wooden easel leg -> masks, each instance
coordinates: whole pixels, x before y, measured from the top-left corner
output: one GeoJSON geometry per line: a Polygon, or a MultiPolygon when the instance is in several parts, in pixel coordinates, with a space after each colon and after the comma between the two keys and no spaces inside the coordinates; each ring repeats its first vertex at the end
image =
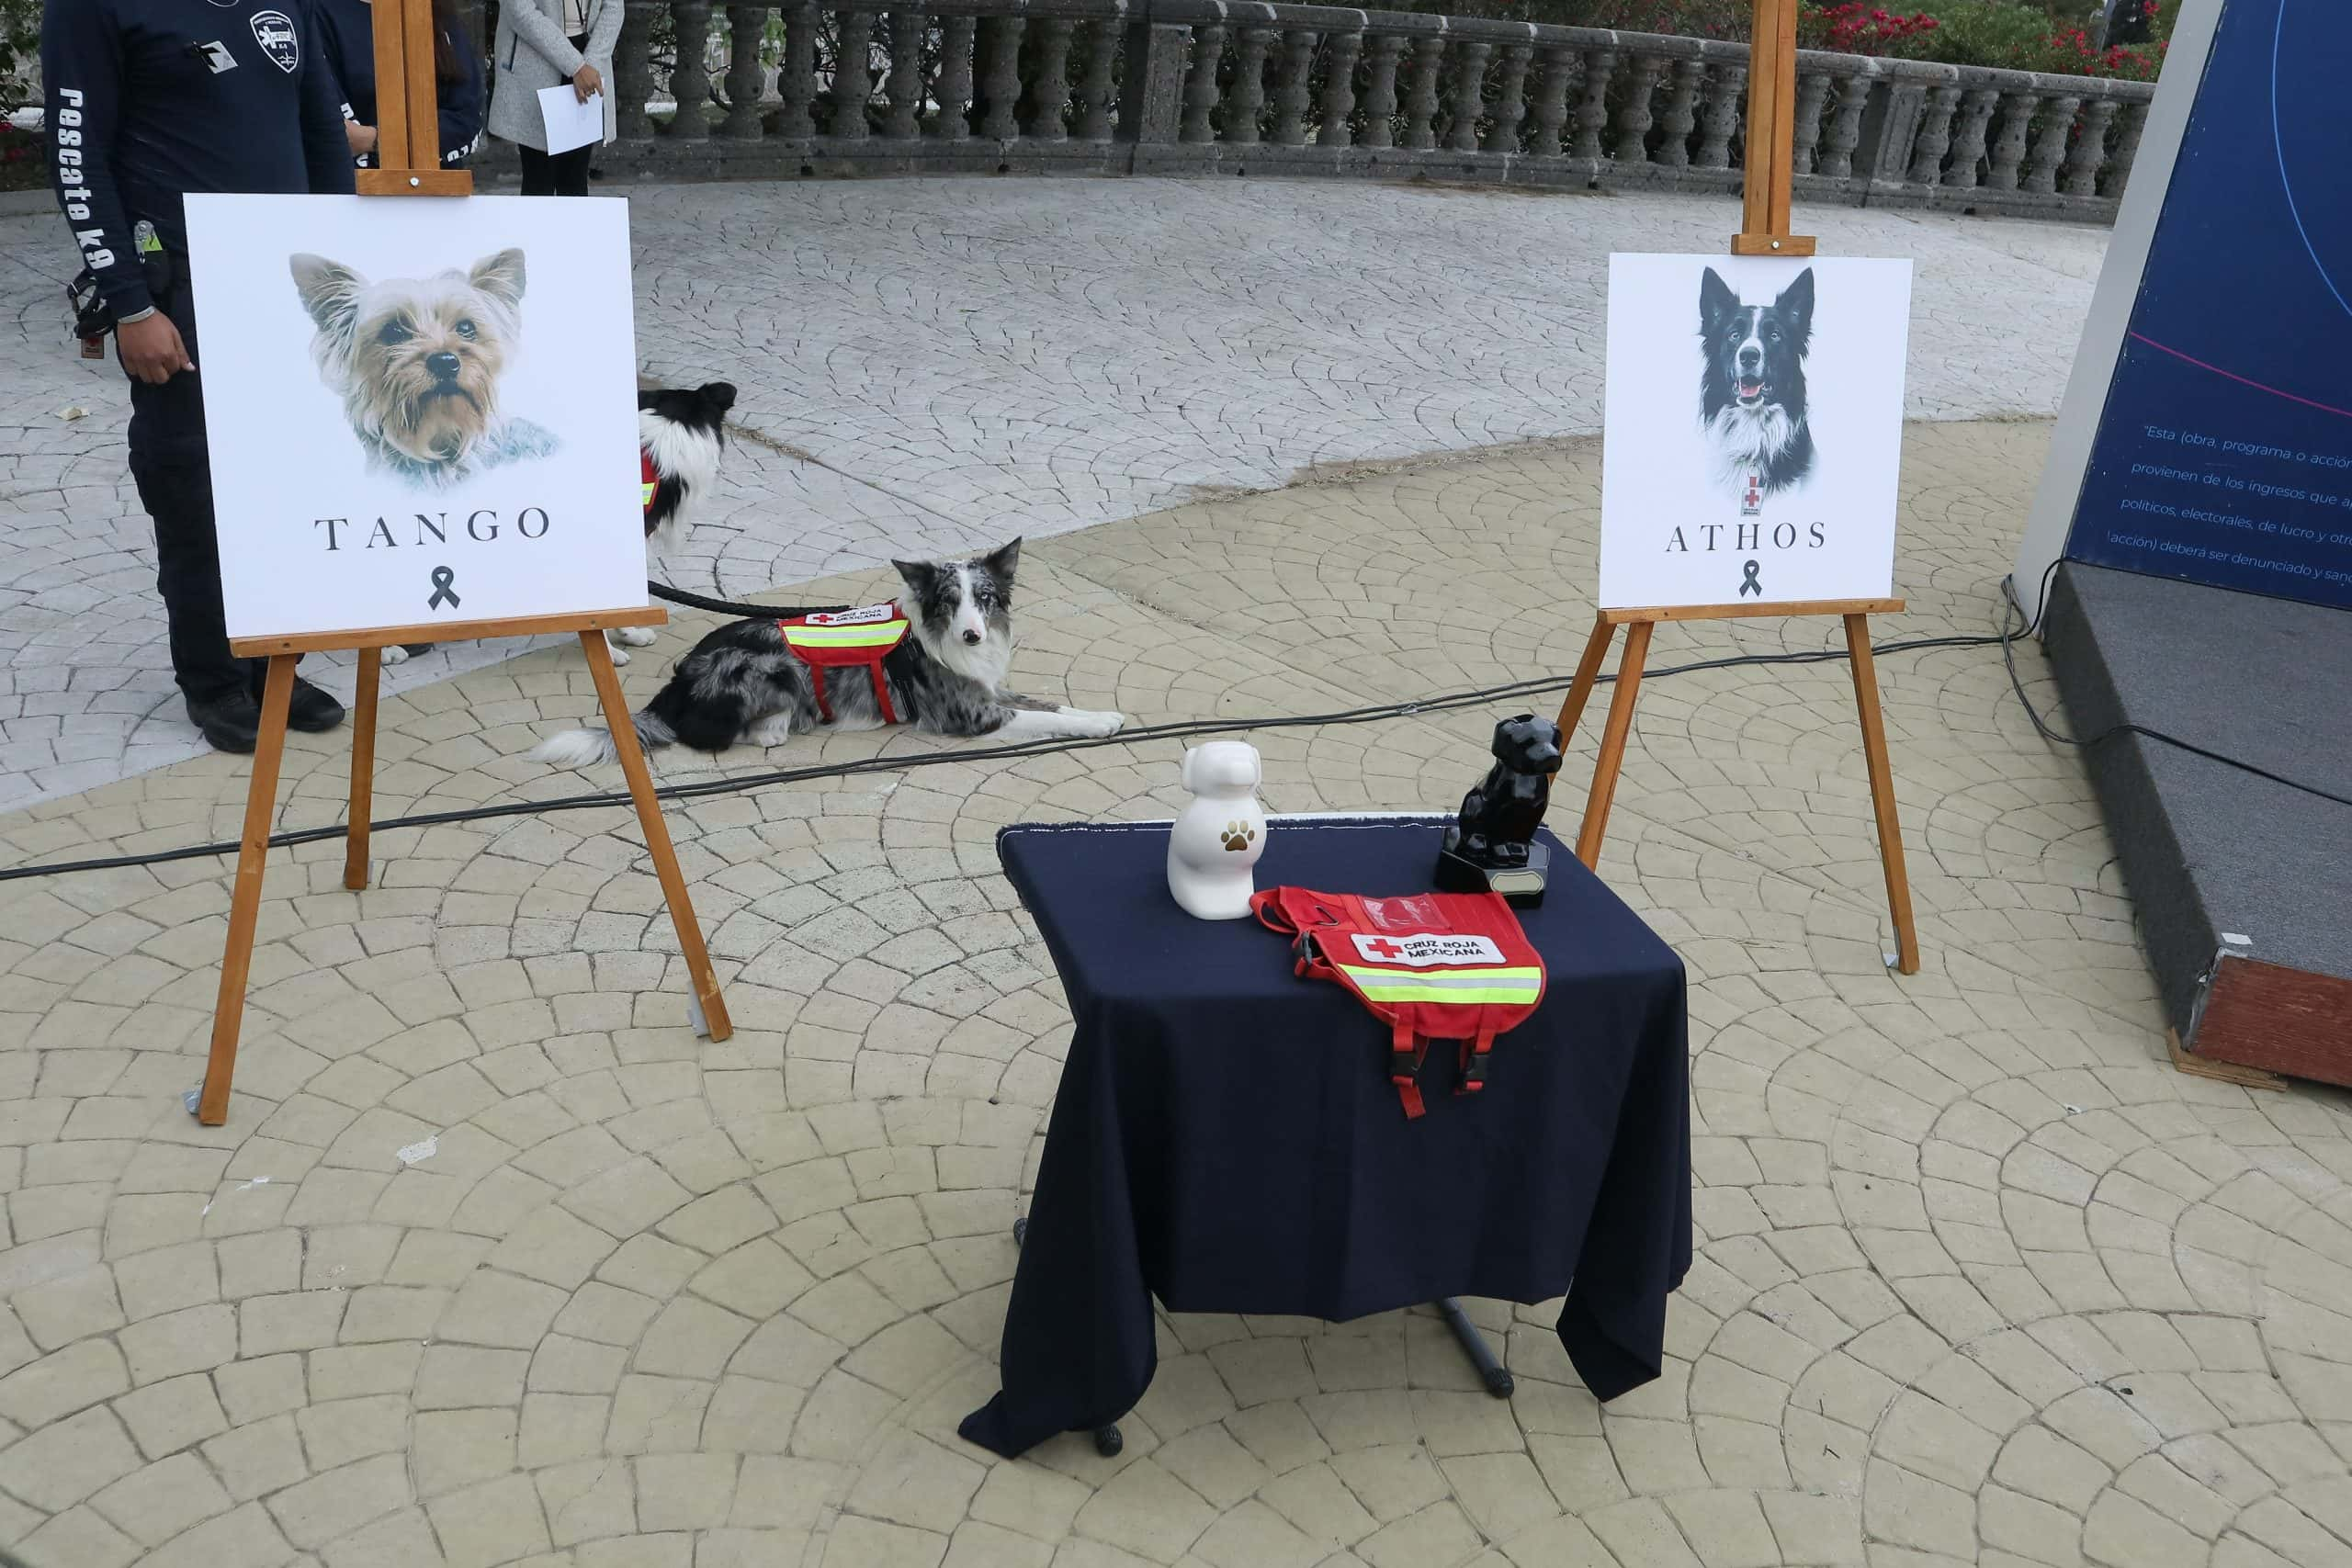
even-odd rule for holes
{"type": "Polygon", "coordinates": [[[1630,624],[1577,844],[1577,858],[1590,870],[1596,866],[1627,740],[1653,624],[1645,621],[1630,624]]]}
{"type": "Polygon", "coordinates": [[[1564,752],[1570,741],[1597,682],[1599,671],[1613,638],[1614,626],[1599,615],[1561,708],[1557,725],[1564,752]]]}
{"type": "Polygon", "coordinates": [[[297,656],[280,655],[269,660],[238,865],[234,879],[230,919],[208,1066],[197,1110],[200,1123],[217,1127],[226,1121],[263,883],[266,856],[287,731],[287,723],[297,656]]]}
{"type": "Polygon", "coordinates": [[[1897,969],[1905,976],[1918,973],[1920,961],[1869,630],[1867,615],[1852,614],[1843,616],[1860,716],[1888,898],[1897,934],[1897,969]]]}
{"type": "Polygon", "coordinates": [[[689,969],[695,1006],[705,1034],[715,1043],[730,1037],[731,1025],[666,827],[608,646],[600,631],[582,631],[579,635],[680,943],[689,969]]]}
{"type": "Polygon", "coordinates": [[[350,801],[346,823],[346,862],[344,884],[348,890],[361,891],[368,886],[369,868],[369,834],[372,806],[372,784],[381,649],[372,647],[359,649],[353,721],[350,801]]]}

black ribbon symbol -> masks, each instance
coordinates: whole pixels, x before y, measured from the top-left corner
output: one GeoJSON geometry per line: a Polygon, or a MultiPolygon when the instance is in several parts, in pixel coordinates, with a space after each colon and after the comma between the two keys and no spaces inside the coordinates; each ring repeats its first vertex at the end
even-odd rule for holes
{"type": "MultiPolygon", "coordinates": [[[[439,609],[445,601],[451,607],[458,607],[461,603],[460,597],[451,590],[455,572],[446,565],[432,570],[431,580],[435,591],[428,601],[427,610],[439,609]]],[[[1751,563],[1751,578],[1753,574],[1753,563],[1751,563]]]]}
{"type": "Polygon", "coordinates": [[[1744,562],[1744,579],[1738,590],[1738,597],[1752,593],[1761,598],[1763,592],[1758,579],[1759,563],[1755,559],[1744,562]]]}

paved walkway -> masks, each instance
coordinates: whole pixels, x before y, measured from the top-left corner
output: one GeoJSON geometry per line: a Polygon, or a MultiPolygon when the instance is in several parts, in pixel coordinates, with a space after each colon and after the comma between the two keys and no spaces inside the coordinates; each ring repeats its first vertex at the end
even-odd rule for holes
{"type": "MultiPolygon", "coordinates": [[[[1542,195],[1334,183],[912,179],[856,184],[650,188],[634,194],[640,358],[666,380],[732,379],[744,389],[723,515],[672,569],[679,586],[738,594],[917,554],[1094,525],[1224,490],[1272,487],[1315,465],[1459,450],[1599,429],[1602,280],[1611,250],[1719,250],[1736,209],[1719,198],[1542,195]]],[[[73,258],[61,220],[46,215],[0,220],[0,808],[68,793],[194,755],[198,746],[170,684],[148,532],[121,459],[128,399],[119,372],[73,357],[59,316],[73,258]]],[[[1803,216],[1830,251],[1917,258],[1909,412],[1928,420],[2052,412],[2106,239],[2104,230],[1826,209],[1803,216]]],[[[399,690],[509,656],[511,643],[433,655],[392,675],[399,690]]]]}
{"type": "MultiPolygon", "coordinates": [[[[276,857],[232,1122],[203,1131],[175,1103],[199,1070],[228,892],[219,860],[8,885],[0,944],[0,1536],[40,1568],[1137,1568],[2341,1567],[2352,1562],[2352,1113],[2335,1093],[2252,1094],[2173,1074],[2107,838],[2077,761],[2034,738],[1993,649],[1890,654],[1881,665],[1926,957],[1921,975],[1894,977],[1845,670],[1836,664],[1714,671],[1647,682],[1602,871],[1690,966],[1698,1259],[1670,1314],[1667,1376],[1603,1411],[1574,1382],[1542,1307],[1474,1303],[1520,1379],[1507,1405],[1477,1393],[1435,1319],[1163,1318],[1160,1375],[1108,1462],[1074,1437],[1007,1464],[958,1442],[953,1423],[989,1393],[1021,1211],[1069,1025],[1049,964],[993,864],[992,831],[1010,819],[1166,815],[1177,799],[1172,743],[868,775],[704,800],[671,814],[740,1031],[723,1046],[695,1041],[655,885],[625,813],[608,810],[383,834],[378,886],[345,894],[333,843],[276,857]]],[[[1149,721],[1322,710],[1566,670],[1580,644],[1594,566],[1597,444],[1582,439],[1182,507],[1037,545],[1025,559],[1020,687],[1149,721]]],[[[2046,441],[2045,425],[1914,425],[1906,434],[1899,637],[1984,630],[2046,441]]],[[[379,790],[388,813],[577,790],[519,759],[534,739],[594,706],[577,654],[548,649],[388,700],[379,790]]],[[[1273,808],[1422,807],[1458,797],[1493,715],[1471,712],[1261,736],[1273,808]]],[[[0,865],[232,834],[243,771],[207,756],[0,818],[0,865]]],[[[295,738],[285,824],[333,823],[345,766],[336,738],[295,738]]],[[[1830,641],[1823,624],[1722,624],[1662,631],[1657,660],[1830,641]]],[[[775,761],[943,750],[902,732],[794,742],[775,761]]],[[[2037,701],[2055,701],[2032,646],[2018,652],[2037,701]]]]}

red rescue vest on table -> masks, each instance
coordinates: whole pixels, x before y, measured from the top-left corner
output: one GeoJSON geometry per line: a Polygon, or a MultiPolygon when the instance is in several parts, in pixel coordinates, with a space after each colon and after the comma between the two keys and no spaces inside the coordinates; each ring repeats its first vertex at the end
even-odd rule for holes
{"type": "Polygon", "coordinates": [[[1294,937],[1295,974],[1340,982],[1392,1028],[1390,1074],[1408,1119],[1425,1112],[1417,1077],[1431,1038],[1461,1041],[1457,1095],[1482,1090],[1493,1040],[1531,1015],[1544,994],[1545,968],[1500,895],[1433,893],[1378,898],[1284,886],[1255,893],[1250,908],[1267,928],[1294,937]]]}
{"type": "Polygon", "coordinates": [[[861,666],[866,668],[879,713],[886,725],[899,722],[888,693],[882,660],[902,642],[910,630],[910,622],[893,603],[776,621],[787,647],[810,669],[811,684],[820,721],[830,724],[833,717],[826,692],[826,670],[861,666]]]}

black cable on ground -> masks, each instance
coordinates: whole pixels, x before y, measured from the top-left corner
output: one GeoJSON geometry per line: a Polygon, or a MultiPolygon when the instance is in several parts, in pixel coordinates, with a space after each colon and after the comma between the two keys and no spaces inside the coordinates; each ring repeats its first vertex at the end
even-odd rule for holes
{"type": "MultiPolygon", "coordinates": [[[[899,756],[878,756],[843,762],[730,776],[660,787],[655,794],[664,800],[690,800],[823,779],[1066,752],[1148,740],[1186,739],[1250,730],[1353,725],[1452,710],[1567,688],[1571,679],[1548,677],[1464,692],[1324,714],[1269,718],[1186,721],[1118,732],[1109,737],[1049,739],[899,756]]],[[[373,821],[370,833],[629,805],[626,792],[608,792],[412,815],[373,821]]],[[[235,840],[164,851],[0,869],[0,883],[70,874],[137,867],[234,853],[242,847],[235,840]]],[[[1645,671],[1645,680],[1734,667],[1809,664],[1847,660],[1843,647],[1815,650],[1729,656],[1645,671]]],[[[1889,642],[1872,649],[1877,655],[1940,649],[1987,646],[2004,639],[1991,636],[1951,636],[1889,642]]],[[[345,837],[346,828],[341,823],[277,833],[266,841],[274,849],[345,837]]],[[[1597,683],[1611,683],[1616,676],[1603,672],[1597,683]]],[[[762,614],[784,613],[773,607],[756,606],[762,614]]]]}
{"type": "MultiPolygon", "coordinates": [[[[2015,592],[2013,579],[2004,578],[2001,587],[2012,615],[2005,615],[2000,638],[2004,660],[2016,694],[2036,731],[2048,742],[2087,750],[2120,735],[2133,734],[2335,804],[2352,806],[2352,798],[2273,772],[2245,761],[2221,753],[2157,729],[2128,721],[2118,723],[2088,738],[2076,738],[2055,731],[2038,711],[2027,694],[2014,658],[2013,637],[2030,634],[2038,621],[2030,618],[2015,592]]],[[[2045,608],[2049,574],[2045,573],[2042,589],[2045,608]]]]}

